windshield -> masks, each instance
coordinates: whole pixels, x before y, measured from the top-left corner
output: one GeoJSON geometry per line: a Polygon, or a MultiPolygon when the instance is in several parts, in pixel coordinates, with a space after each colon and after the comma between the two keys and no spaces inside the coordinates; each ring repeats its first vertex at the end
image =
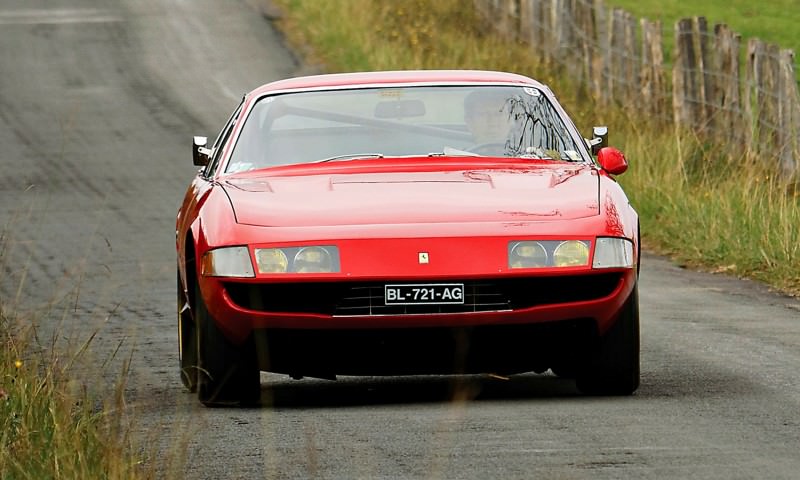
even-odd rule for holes
{"type": "Polygon", "coordinates": [[[226,172],[237,172],[272,166],[360,158],[376,158],[394,156],[482,156],[535,158],[581,162],[582,157],[562,118],[540,90],[530,87],[484,86],[418,86],[412,87],[371,88],[292,93],[265,97],[254,106],[248,117],[226,168],[226,172]]]}

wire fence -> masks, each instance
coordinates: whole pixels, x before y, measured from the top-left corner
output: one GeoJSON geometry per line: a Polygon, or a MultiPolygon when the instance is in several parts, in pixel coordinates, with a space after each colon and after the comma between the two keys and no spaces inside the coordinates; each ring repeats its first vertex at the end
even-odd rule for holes
{"type": "Polygon", "coordinates": [[[753,38],[743,44],[742,37],[721,23],[710,28],[704,17],[682,19],[676,23],[670,62],[665,56],[664,29],[660,22],[636,18],[624,10],[606,8],[602,0],[473,0],[476,9],[498,33],[512,39],[525,42],[535,54],[547,64],[558,65],[582,83],[595,100],[602,104],[616,104],[636,110],[647,118],[696,132],[699,137],[712,141],[729,152],[750,160],[763,162],[788,177],[800,176],[800,94],[794,68],[794,52],[753,38]]]}

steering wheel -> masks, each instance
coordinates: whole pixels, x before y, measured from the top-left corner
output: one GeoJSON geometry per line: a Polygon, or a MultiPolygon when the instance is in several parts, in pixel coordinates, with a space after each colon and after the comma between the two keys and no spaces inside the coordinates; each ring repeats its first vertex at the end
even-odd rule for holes
{"type": "Polygon", "coordinates": [[[482,155],[503,156],[506,150],[506,144],[498,142],[488,142],[475,145],[465,149],[466,151],[482,155]]]}

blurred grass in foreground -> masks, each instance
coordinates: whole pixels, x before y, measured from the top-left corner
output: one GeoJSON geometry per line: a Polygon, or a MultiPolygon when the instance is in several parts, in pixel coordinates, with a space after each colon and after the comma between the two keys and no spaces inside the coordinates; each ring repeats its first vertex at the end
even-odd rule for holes
{"type": "Polygon", "coordinates": [[[325,2],[314,0],[275,0],[283,7],[284,15],[280,25],[289,42],[305,53],[307,61],[323,65],[328,72],[417,69],[481,69],[509,71],[530,76],[550,85],[587,137],[592,125],[609,124],[612,144],[624,150],[632,166],[620,180],[640,214],[645,249],[670,255],[678,261],[691,266],[758,279],[786,292],[800,295],[800,199],[796,190],[777,180],[765,166],[743,164],[741,159],[720,154],[688,133],[670,131],[616,108],[599,108],[563,72],[540,63],[523,44],[499,38],[473,11],[472,2],[464,0],[409,0],[394,2],[375,0],[356,0],[325,2]]]}
{"type": "Polygon", "coordinates": [[[17,322],[0,309],[0,478],[5,480],[18,479],[120,479],[143,478],[137,471],[137,466],[130,456],[131,441],[124,406],[123,393],[127,372],[123,370],[119,384],[106,401],[97,401],[87,389],[71,378],[72,368],[91,342],[91,338],[74,354],[59,354],[54,345],[40,347],[32,322],[17,322]]]}

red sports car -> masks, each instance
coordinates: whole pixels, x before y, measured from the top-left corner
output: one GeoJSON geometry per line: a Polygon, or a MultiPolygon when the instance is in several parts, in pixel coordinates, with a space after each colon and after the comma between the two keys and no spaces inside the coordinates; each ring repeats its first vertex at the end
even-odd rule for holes
{"type": "Polygon", "coordinates": [[[479,71],[406,71],[323,75],[277,81],[258,88],[245,96],[210,148],[203,137],[194,137],[193,162],[202,167],[190,186],[177,217],[178,290],[181,380],[206,405],[246,404],[259,400],[261,370],[301,377],[334,378],[338,375],[387,375],[545,372],[576,379],[578,390],[588,394],[632,394],[639,385],[639,324],[637,290],[639,248],[638,217],[614,177],[626,171],[627,161],[619,151],[607,146],[605,127],[595,127],[590,139],[584,139],[549,89],[535,80],[515,74],[479,71]]]}

